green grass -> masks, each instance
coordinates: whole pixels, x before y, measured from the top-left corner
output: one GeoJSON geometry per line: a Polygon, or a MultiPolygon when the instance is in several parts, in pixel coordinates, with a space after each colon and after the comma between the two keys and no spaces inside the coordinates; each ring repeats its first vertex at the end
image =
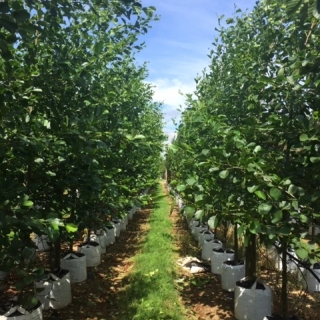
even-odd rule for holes
{"type": "Polygon", "coordinates": [[[125,290],[125,297],[121,319],[140,320],[159,320],[164,319],[181,320],[185,319],[183,308],[180,302],[178,293],[174,284],[176,266],[175,262],[172,232],[172,226],[169,219],[170,207],[167,199],[159,186],[155,202],[155,208],[151,214],[149,220],[150,228],[141,251],[134,259],[135,264],[132,272],[129,277],[129,284],[125,290]]]}

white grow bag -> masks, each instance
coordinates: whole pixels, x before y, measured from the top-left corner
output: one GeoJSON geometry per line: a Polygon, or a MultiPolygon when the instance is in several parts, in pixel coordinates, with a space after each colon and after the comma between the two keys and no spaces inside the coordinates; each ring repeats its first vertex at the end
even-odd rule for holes
{"type": "Polygon", "coordinates": [[[61,268],[69,271],[70,273],[70,279],[71,283],[85,281],[87,278],[86,257],[86,255],[82,253],[70,253],[60,260],[60,262],[61,268]]]}
{"type": "Polygon", "coordinates": [[[78,252],[85,254],[86,258],[86,266],[89,267],[93,267],[98,266],[101,262],[101,255],[99,247],[100,246],[98,243],[94,242],[90,242],[89,244],[85,244],[81,246],[78,246],[78,252]]]}
{"type": "Polygon", "coordinates": [[[185,206],[183,201],[182,198],[179,198],[178,203],[179,212],[181,212],[183,210],[184,206],[185,206]]]}
{"type": "Polygon", "coordinates": [[[204,240],[204,243],[202,248],[201,257],[202,260],[210,260],[211,258],[212,250],[216,248],[222,248],[222,243],[220,240],[216,239],[213,239],[209,240],[204,240]]]}
{"type": "MultiPolygon", "coordinates": [[[[104,236],[103,235],[91,234],[90,237],[90,242],[95,242],[99,244],[99,248],[100,254],[102,254],[106,253],[106,249],[104,236]]],[[[85,236],[84,239],[84,243],[88,242],[87,241],[87,236],[85,236]]]]}
{"type": "Polygon", "coordinates": [[[202,232],[201,232],[199,237],[199,241],[198,242],[199,248],[203,248],[204,242],[206,240],[210,240],[214,239],[214,233],[209,230],[207,230],[202,232]]]}
{"type": "Polygon", "coordinates": [[[249,289],[244,287],[246,282],[245,278],[237,282],[235,288],[235,315],[236,319],[241,320],[263,320],[263,318],[272,314],[272,295],[270,287],[264,284],[260,283],[257,286],[257,281],[253,281],[249,289]],[[263,287],[265,289],[259,289],[259,287],[263,287]]]}
{"type": "Polygon", "coordinates": [[[191,230],[191,234],[194,234],[195,233],[195,229],[198,225],[199,226],[200,223],[199,220],[195,220],[193,219],[195,218],[191,219],[190,226],[191,230]]]}
{"type": "Polygon", "coordinates": [[[119,219],[120,225],[120,229],[121,231],[125,231],[126,229],[126,224],[124,219],[119,219]]]}
{"type": "Polygon", "coordinates": [[[234,259],[234,250],[231,249],[227,249],[225,250],[221,248],[217,248],[212,250],[210,261],[211,259],[211,272],[215,274],[221,274],[222,263],[225,261],[232,260],[234,259]]]}
{"type": "Polygon", "coordinates": [[[38,303],[38,305],[33,311],[29,312],[23,308],[19,306],[16,306],[9,309],[5,314],[0,316],[0,320],[41,320],[43,319],[42,308],[41,303],[38,303]],[[12,316],[12,315],[16,313],[20,313],[20,315],[12,316]]]}
{"type": "MultiPolygon", "coordinates": [[[[279,254],[276,248],[274,246],[273,248],[268,250],[268,253],[272,263],[277,270],[281,271],[283,267],[282,260],[282,254],[279,254]]],[[[291,257],[287,256],[287,272],[293,272],[298,270],[297,264],[295,262],[291,257]]],[[[288,252],[296,258],[298,258],[297,257],[293,249],[289,248],[288,247],[288,252]]]]}
{"type": "MultiPolygon", "coordinates": [[[[301,273],[299,272],[300,273],[299,278],[302,282],[303,284],[303,288],[309,292],[320,292],[320,284],[310,271],[309,271],[303,267],[300,267],[301,273]]],[[[315,274],[320,278],[320,264],[318,263],[310,267],[315,274]]]]}
{"type": "Polygon", "coordinates": [[[115,237],[116,229],[114,225],[112,226],[106,226],[105,229],[107,233],[107,241],[106,245],[109,245],[115,243],[115,237]]]}
{"type": "Polygon", "coordinates": [[[221,285],[222,289],[230,292],[234,291],[235,286],[237,281],[241,280],[245,275],[245,265],[243,260],[239,260],[236,265],[236,261],[232,260],[233,261],[226,261],[222,263],[221,272],[221,285]]]}
{"type": "Polygon", "coordinates": [[[121,230],[120,222],[118,221],[113,221],[113,223],[115,227],[115,236],[118,237],[120,236],[121,230]]]}
{"type": "Polygon", "coordinates": [[[129,220],[133,219],[134,211],[135,211],[134,208],[131,208],[128,212],[128,218],[129,220]]]}
{"type": "Polygon", "coordinates": [[[312,226],[310,226],[308,231],[309,235],[312,235],[312,230],[314,227],[315,231],[314,229],[314,234],[315,236],[319,234],[320,232],[320,226],[314,225],[312,226]]]}
{"type": "Polygon", "coordinates": [[[48,243],[49,241],[49,237],[46,235],[40,235],[42,236],[35,235],[33,241],[37,247],[37,251],[41,252],[44,251],[49,251],[50,249],[50,247],[48,243]]]}
{"type": "Polygon", "coordinates": [[[125,215],[123,219],[126,226],[127,228],[128,222],[129,220],[128,215],[126,212],[125,215]]]}
{"type": "Polygon", "coordinates": [[[200,226],[195,227],[195,231],[194,236],[197,242],[198,241],[199,241],[200,236],[201,232],[206,231],[209,229],[208,226],[204,225],[200,225],[200,226]]]}
{"type": "MultiPolygon", "coordinates": [[[[108,243],[108,237],[106,231],[105,231],[102,229],[98,230],[97,229],[96,236],[98,241],[96,241],[100,244],[100,248],[101,254],[107,253],[106,252],[106,247],[108,243]]],[[[95,241],[97,240],[92,240],[95,241]]]]}
{"type": "Polygon", "coordinates": [[[71,289],[70,272],[67,272],[61,279],[55,275],[50,273],[47,279],[35,283],[35,287],[37,292],[36,295],[41,303],[44,310],[46,310],[50,308],[55,309],[59,309],[65,307],[70,304],[72,300],[71,289]],[[39,289],[43,290],[39,292],[39,289]]]}

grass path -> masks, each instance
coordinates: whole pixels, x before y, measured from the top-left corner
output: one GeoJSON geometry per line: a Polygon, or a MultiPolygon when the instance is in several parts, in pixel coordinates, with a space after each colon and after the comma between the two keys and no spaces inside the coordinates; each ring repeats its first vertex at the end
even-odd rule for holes
{"type": "Polygon", "coordinates": [[[155,200],[155,209],[150,213],[149,224],[149,231],[145,238],[141,251],[133,258],[134,266],[128,280],[128,285],[123,290],[123,296],[124,312],[121,316],[123,320],[127,319],[134,320],[159,320],[164,319],[181,320],[185,319],[185,312],[180,299],[179,294],[174,284],[176,269],[172,232],[172,224],[169,216],[170,208],[168,199],[160,185],[155,200]]]}

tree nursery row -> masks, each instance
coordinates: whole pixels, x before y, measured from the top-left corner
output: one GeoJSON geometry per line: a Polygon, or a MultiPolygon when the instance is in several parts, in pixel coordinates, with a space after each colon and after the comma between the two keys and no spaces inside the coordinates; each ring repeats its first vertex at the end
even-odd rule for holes
{"type": "MultiPolygon", "coordinates": [[[[147,72],[145,66],[138,66],[134,57],[143,47],[137,38],[147,32],[151,21],[158,18],[154,15],[155,7],[143,7],[140,1],[85,0],[81,1],[57,0],[15,0],[0,2],[0,173],[0,274],[11,281],[1,281],[0,319],[43,319],[39,308],[32,314],[32,308],[39,306],[38,297],[43,307],[59,307],[59,299],[54,297],[55,281],[66,277],[60,266],[84,256],[92,256],[91,240],[107,239],[107,233],[116,231],[118,225],[149,197],[142,193],[158,179],[161,162],[162,144],[165,138],[162,132],[163,118],[160,105],[152,101],[152,87],[144,82],[147,72]],[[86,229],[87,235],[79,254],[72,251],[74,238],[86,229]],[[49,261],[43,261],[41,268],[34,261],[35,251],[50,250],[49,261]],[[61,256],[61,248],[70,248],[67,256],[61,256]],[[14,291],[8,289],[11,282],[15,283],[14,291]],[[42,282],[50,282],[46,290],[42,282]]],[[[71,274],[71,282],[84,279],[84,274],[75,276],[71,274]]],[[[70,282],[70,274],[64,282],[70,282]]]]}
{"type": "MultiPolygon", "coordinates": [[[[293,309],[288,310],[288,275],[293,271],[308,281],[304,286],[306,290],[320,292],[320,246],[320,121],[319,117],[320,97],[320,63],[320,1],[279,0],[259,1],[251,13],[242,13],[239,8],[231,19],[220,18],[218,33],[209,56],[211,60],[210,66],[196,79],[197,86],[194,94],[186,95],[186,105],[176,136],[166,155],[167,176],[170,188],[174,191],[179,203],[191,226],[201,228],[204,233],[209,226],[213,232],[222,225],[234,227],[234,240],[231,261],[237,267],[245,262],[234,289],[235,293],[235,317],[240,320],[278,319],[272,316],[272,298],[265,299],[265,292],[256,280],[259,273],[257,252],[261,247],[277,252],[281,273],[281,319],[288,319],[293,309]],[[239,240],[245,249],[244,256],[239,253],[239,240]],[[243,293],[252,286],[252,294],[243,293]],[[268,300],[266,308],[260,300],[268,300]],[[244,274],[248,279],[239,281],[244,274]]],[[[215,246],[220,246],[209,235],[207,246],[211,246],[204,257],[212,259],[215,246]]],[[[220,248],[226,261],[228,252],[220,248]]]]}

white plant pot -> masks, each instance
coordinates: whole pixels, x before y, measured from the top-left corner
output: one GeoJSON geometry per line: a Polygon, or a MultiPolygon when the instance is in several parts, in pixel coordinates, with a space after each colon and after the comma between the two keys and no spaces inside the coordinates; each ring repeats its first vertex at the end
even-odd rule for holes
{"type": "Polygon", "coordinates": [[[221,283],[222,289],[230,292],[234,291],[235,286],[237,281],[241,280],[245,275],[245,265],[243,260],[236,261],[232,260],[230,261],[226,261],[222,263],[221,272],[221,283]]]}
{"type": "MultiPolygon", "coordinates": [[[[99,248],[100,254],[102,254],[106,253],[106,248],[105,243],[104,236],[99,235],[95,234],[90,234],[90,242],[95,242],[99,244],[99,248]]],[[[84,237],[84,243],[88,242],[87,241],[87,237],[88,236],[84,237]]]]}
{"type": "Polygon", "coordinates": [[[190,222],[191,235],[192,233],[193,235],[195,231],[195,227],[199,226],[200,223],[199,220],[194,219],[196,218],[192,218],[190,222]]]}
{"type": "Polygon", "coordinates": [[[257,288],[257,282],[253,282],[247,289],[245,286],[245,279],[242,279],[236,283],[234,292],[235,296],[234,302],[235,314],[236,319],[241,320],[263,320],[267,316],[272,314],[272,295],[270,287],[264,284],[259,284],[265,288],[262,289],[257,288]]]}
{"type": "Polygon", "coordinates": [[[99,247],[100,247],[99,243],[93,242],[88,243],[90,244],[85,244],[81,246],[78,246],[78,252],[83,253],[86,257],[86,266],[89,267],[94,267],[100,265],[101,261],[101,255],[99,247]]]}
{"type": "Polygon", "coordinates": [[[101,254],[102,254],[106,253],[106,249],[108,242],[108,237],[106,231],[105,231],[102,229],[98,230],[97,229],[96,236],[97,234],[98,243],[100,244],[100,248],[101,254]]]}
{"type": "MultiPolygon", "coordinates": [[[[302,282],[303,286],[303,288],[309,292],[320,292],[320,284],[310,271],[302,267],[300,267],[301,273],[299,272],[300,273],[299,278],[302,282]]],[[[320,264],[318,263],[310,267],[315,274],[320,278],[320,264]]]]}
{"type": "Polygon", "coordinates": [[[214,239],[210,239],[212,240],[204,240],[204,243],[202,248],[201,257],[202,260],[210,260],[211,258],[212,250],[216,248],[222,248],[222,243],[220,240],[214,239]]]}
{"type": "Polygon", "coordinates": [[[55,275],[50,273],[46,279],[41,281],[35,282],[36,294],[37,297],[41,303],[44,310],[48,310],[50,308],[55,309],[59,309],[65,307],[71,303],[72,299],[71,293],[71,289],[70,272],[68,272],[60,278],[55,275]],[[42,289],[41,293],[38,289],[42,289]]]}
{"type": "Polygon", "coordinates": [[[128,212],[128,218],[129,220],[133,219],[134,212],[134,208],[131,208],[128,212]]]}
{"type": "Polygon", "coordinates": [[[107,235],[107,245],[109,245],[115,243],[115,238],[116,228],[113,226],[106,226],[105,231],[106,229],[107,235]]]}
{"type": "Polygon", "coordinates": [[[85,281],[87,278],[86,256],[86,255],[82,253],[70,253],[60,260],[60,264],[61,268],[69,271],[70,273],[70,279],[71,283],[85,281]]]}
{"type": "Polygon", "coordinates": [[[214,239],[214,233],[209,230],[205,230],[200,233],[199,238],[198,244],[199,248],[202,248],[205,240],[210,240],[214,239]]]}
{"type": "Polygon", "coordinates": [[[44,251],[48,251],[50,250],[49,241],[49,237],[46,235],[40,235],[42,236],[35,235],[33,241],[37,247],[37,251],[41,252],[44,251]]]}
{"type": "Polygon", "coordinates": [[[234,251],[231,249],[227,249],[225,250],[221,248],[217,248],[212,250],[211,256],[210,261],[211,259],[211,272],[215,274],[221,274],[222,263],[225,261],[232,260],[234,259],[234,251]]]}
{"type": "Polygon", "coordinates": [[[4,315],[0,315],[0,320],[43,320],[42,306],[40,302],[38,304],[33,311],[30,312],[19,306],[16,306],[9,309],[4,315]],[[21,315],[18,315],[12,316],[13,314],[17,314],[17,313],[21,315]]]}
{"type": "Polygon", "coordinates": [[[119,221],[113,221],[116,231],[115,229],[115,236],[118,237],[120,236],[121,230],[121,226],[119,221]]]}
{"type": "Polygon", "coordinates": [[[200,225],[196,227],[195,228],[194,236],[197,242],[198,241],[199,241],[200,234],[202,231],[206,231],[208,230],[208,226],[204,225],[200,225]]]}
{"type": "Polygon", "coordinates": [[[120,229],[121,231],[125,231],[126,229],[126,224],[124,220],[122,219],[120,219],[120,229]]]}
{"type": "Polygon", "coordinates": [[[123,219],[125,223],[125,224],[127,228],[128,222],[129,220],[128,215],[126,212],[125,215],[123,219]]]}
{"type": "MultiPolygon", "coordinates": [[[[276,269],[280,271],[281,271],[283,267],[282,260],[282,254],[279,254],[275,247],[274,247],[270,249],[269,248],[268,252],[271,262],[275,268],[276,269]]],[[[287,257],[287,272],[293,272],[298,270],[297,264],[288,256],[287,257]]],[[[294,251],[290,248],[289,247],[288,251],[290,254],[297,258],[297,257],[294,251]]]]}
{"type": "Polygon", "coordinates": [[[184,206],[185,206],[183,201],[182,198],[179,198],[178,203],[179,212],[181,212],[183,210],[184,206]]]}
{"type": "Polygon", "coordinates": [[[314,234],[317,235],[320,233],[320,226],[314,225],[312,226],[310,226],[308,231],[309,235],[312,235],[312,230],[314,227],[315,231],[314,229],[314,234]]]}

